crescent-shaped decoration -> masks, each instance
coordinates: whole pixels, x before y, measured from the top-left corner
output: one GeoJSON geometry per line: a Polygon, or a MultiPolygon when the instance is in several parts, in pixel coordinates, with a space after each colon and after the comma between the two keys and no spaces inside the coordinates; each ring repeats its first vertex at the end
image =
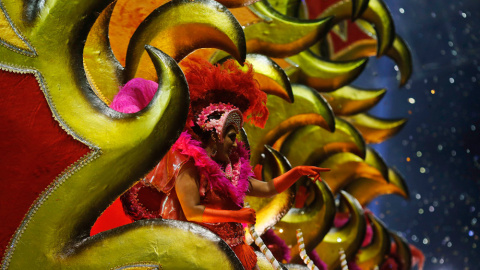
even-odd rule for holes
{"type": "Polygon", "coordinates": [[[382,99],[386,92],[386,89],[376,89],[370,90],[357,88],[352,86],[345,86],[334,91],[320,94],[327,100],[336,116],[341,116],[357,114],[368,110],[375,106],[382,99]]]}
{"type": "MultiPolygon", "coordinates": [[[[292,208],[275,227],[275,233],[285,240],[286,244],[292,246],[291,251],[292,262],[299,263],[303,262],[300,257],[296,239],[296,229],[301,229],[304,236],[305,251],[310,252],[319,244],[330,229],[332,227],[336,211],[335,206],[335,200],[331,191],[327,184],[323,182],[318,181],[314,183],[306,185],[310,194],[306,204],[301,208],[292,208]]],[[[307,181],[311,181],[309,178],[307,181]]]]}
{"type": "Polygon", "coordinates": [[[284,154],[294,167],[300,165],[317,165],[321,163],[329,157],[335,154],[340,153],[349,152],[363,160],[366,155],[366,146],[360,134],[354,127],[347,122],[339,118],[336,118],[336,127],[335,132],[331,133],[319,127],[310,125],[299,128],[289,134],[283,141],[280,147],[280,152],[284,154]]]}
{"type": "MultiPolygon", "coordinates": [[[[249,203],[251,208],[256,209],[256,219],[255,230],[260,236],[268,229],[272,227],[286,214],[293,204],[295,197],[295,186],[291,186],[290,188],[281,193],[269,198],[253,197],[247,196],[245,201],[249,203]]],[[[266,144],[265,158],[263,161],[262,176],[263,180],[267,182],[291,169],[291,166],[287,159],[280,153],[266,144]]],[[[250,245],[253,241],[250,233],[246,233],[246,243],[250,245]]]]}
{"type": "Polygon", "coordinates": [[[360,114],[349,116],[344,116],[343,118],[352,124],[362,135],[366,143],[380,143],[390,138],[399,132],[405,125],[408,119],[384,119],[377,117],[371,115],[367,113],[360,113],[360,114]]]}
{"type": "Polygon", "coordinates": [[[335,130],[335,119],[329,105],[314,89],[301,85],[292,85],[292,89],[295,102],[292,104],[287,102],[281,98],[273,95],[268,95],[267,107],[270,113],[269,118],[264,128],[262,129],[246,123],[245,128],[249,136],[251,148],[251,164],[254,165],[260,163],[260,155],[263,151],[263,145],[272,145],[283,135],[299,127],[307,125],[316,125],[329,132],[335,130]]]}
{"type": "Polygon", "coordinates": [[[369,179],[369,182],[377,182],[385,184],[389,181],[384,178],[380,171],[376,168],[368,164],[363,160],[354,154],[346,152],[347,153],[338,153],[331,156],[318,165],[322,167],[330,168],[332,170],[322,176],[325,182],[329,184],[334,194],[338,193],[342,189],[349,185],[361,181],[365,181],[362,179],[369,179]]]}
{"type": "Polygon", "coordinates": [[[14,23],[10,17],[2,3],[0,1],[0,27],[2,31],[0,34],[0,45],[1,45],[15,52],[28,56],[33,57],[37,56],[35,49],[31,45],[29,41],[23,36],[20,30],[16,27],[14,23]]]}
{"type": "Polygon", "coordinates": [[[405,182],[403,178],[396,172],[392,168],[389,171],[389,182],[382,182],[367,178],[359,179],[348,184],[344,189],[347,192],[351,194],[357,199],[362,206],[367,206],[371,201],[379,196],[383,195],[394,194],[401,196],[405,199],[409,199],[409,192],[405,182]]]}
{"type": "Polygon", "coordinates": [[[366,222],[363,211],[360,205],[353,196],[341,190],[340,197],[341,202],[340,209],[347,207],[350,214],[350,218],[347,224],[340,228],[332,228],[329,233],[326,234],[323,240],[315,249],[320,258],[327,264],[329,269],[335,269],[340,266],[340,257],[339,252],[342,248],[345,252],[347,262],[348,261],[353,260],[355,256],[360,248],[365,236],[366,228],[366,222]]]}
{"type": "Polygon", "coordinates": [[[233,56],[238,62],[243,63],[246,56],[245,37],[241,26],[229,10],[224,6],[213,0],[173,0],[156,9],[142,22],[133,35],[128,46],[125,69],[125,78],[129,79],[140,76],[149,79],[154,79],[153,69],[143,50],[144,44],[150,44],[160,49],[173,58],[178,62],[190,53],[199,48],[217,48],[225,51],[233,56]],[[179,16],[179,14],[188,14],[188,16],[179,16]]]}
{"type": "Polygon", "coordinates": [[[316,42],[328,32],[330,27],[331,17],[325,17],[314,20],[303,20],[293,17],[287,16],[275,10],[267,0],[261,0],[247,7],[254,14],[245,15],[246,11],[239,11],[236,14],[244,27],[245,35],[247,42],[247,51],[250,53],[257,53],[272,57],[282,58],[294,55],[308,48],[316,42]]]}
{"type": "Polygon", "coordinates": [[[390,235],[396,245],[396,256],[400,261],[400,266],[399,270],[410,270],[412,267],[412,256],[410,248],[408,244],[407,240],[400,236],[395,232],[390,232],[390,235]]]}
{"type": "MultiPolygon", "coordinates": [[[[395,37],[395,32],[393,20],[387,7],[382,0],[369,0],[367,8],[356,18],[367,21],[374,25],[377,42],[377,57],[383,56],[392,45],[395,37]]],[[[327,16],[334,16],[334,24],[337,24],[344,20],[350,19],[352,15],[352,7],[350,1],[342,1],[337,5],[333,5],[320,14],[319,17],[323,18],[327,16]]]]}
{"type": "Polygon", "coordinates": [[[111,16],[116,2],[111,4],[100,14],[88,35],[83,53],[83,61],[88,81],[93,90],[106,104],[110,104],[119,90],[119,86],[124,81],[123,76],[123,67],[116,58],[110,46],[109,39],[109,25],[111,16]]]}
{"type": "Polygon", "coordinates": [[[373,231],[372,241],[367,246],[360,248],[355,261],[358,266],[362,269],[375,269],[375,267],[381,267],[382,264],[386,257],[390,252],[390,245],[391,241],[389,232],[386,228],[385,225],[372,214],[367,212],[367,216],[371,223],[373,231]]]}
{"type": "Polygon", "coordinates": [[[316,55],[311,50],[306,50],[294,56],[289,57],[288,59],[298,65],[298,69],[296,71],[290,70],[289,74],[292,81],[310,86],[320,92],[330,92],[346,85],[353,81],[363,70],[366,65],[368,58],[346,62],[336,62],[323,59],[316,55]]]}

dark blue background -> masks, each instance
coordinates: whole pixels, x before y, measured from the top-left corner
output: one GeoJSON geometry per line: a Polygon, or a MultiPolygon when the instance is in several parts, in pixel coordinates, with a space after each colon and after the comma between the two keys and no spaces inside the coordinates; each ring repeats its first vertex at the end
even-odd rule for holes
{"type": "Polygon", "coordinates": [[[437,0],[385,0],[395,22],[396,31],[408,44],[412,52],[414,72],[405,88],[399,89],[393,62],[386,57],[378,59],[371,58],[366,70],[352,85],[367,88],[388,88],[388,93],[370,113],[383,118],[409,118],[408,123],[399,134],[383,143],[373,146],[384,158],[389,166],[397,168],[405,178],[411,194],[410,202],[394,195],[380,196],[368,206],[392,229],[401,232],[409,242],[420,248],[426,255],[425,269],[480,269],[479,237],[480,209],[479,201],[480,169],[480,0],[457,1],[437,0]],[[412,160],[407,162],[407,156],[412,160]]]}

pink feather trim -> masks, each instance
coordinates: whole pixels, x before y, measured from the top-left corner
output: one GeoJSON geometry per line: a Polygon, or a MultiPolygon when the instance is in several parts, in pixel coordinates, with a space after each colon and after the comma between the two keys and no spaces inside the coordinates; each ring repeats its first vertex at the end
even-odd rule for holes
{"type": "Polygon", "coordinates": [[[114,98],[110,106],[114,110],[125,113],[134,113],[139,111],[145,108],[149,104],[152,99],[158,88],[158,84],[155,82],[143,79],[144,78],[135,78],[126,83],[114,98]]]}
{"type": "Polygon", "coordinates": [[[242,205],[249,186],[249,177],[254,176],[249,161],[249,154],[242,142],[239,142],[235,152],[239,157],[241,163],[240,172],[240,176],[238,180],[237,186],[234,186],[230,180],[225,175],[219,164],[210,158],[204,148],[202,148],[200,142],[191,138],[191,136],[188,132],[184,131],[180,136],[172,147],[172,151],[178,151],[183,155],[194,158],[193,159],[200,175],[206,179],[209,187],[219,191],[225,195],[230,197],[234,203],[240,206],[242,205]]]}

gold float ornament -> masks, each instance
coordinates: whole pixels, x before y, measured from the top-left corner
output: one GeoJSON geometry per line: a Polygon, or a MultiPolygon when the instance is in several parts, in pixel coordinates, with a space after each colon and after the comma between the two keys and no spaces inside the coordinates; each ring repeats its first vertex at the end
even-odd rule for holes
{"type": "Polygon", "coordinates": [[[366,222],[362,208],[356,199],[348,193],[341,191],[340,194],[340,199],[341,203],[339,207],[341,209],[348,208],[348,212],[351,214],[347,224],[340,228],[333,228],[327,233],[322,241],[315,249],[320,258],[328,265],[328,269],[335,269],[340,266],[340,257],[339,252],[342,248],[345,252],[347,262],[348,261],[354,260],[355,256],[360,248],[365,236],[366,228],[366,222]]]}
{"type": "Polygon", "coordinates": [[[355,260],[356,264],[362,269],[375,269],[375,267],[380,267],[385,260],[386,256],[390,253],[390,247],[391,241],[389,231],[386,229],[384,224],[380,221],[371,213],[367,213],[368,219],[370,220],[373,231],[372,241],[367,246],[360,248],[355,260]]]}
{"type": "Polygon", "coordinates": [[[315,43],[329,31],[331,17],[314,20],[301,20],[297,18],[284,15],[274,9],[267,0],[262,0],[244,8],[232,10],[232,12],[244,27],[245,35],[247,42],[247,51],[250,53],[259,53],[271,57],[277,57],[282,58],[296,54],[306,49],[315,43]]]}
{"type": "Polygon", "coordinates": [[[336,116],[340,116],[356,114],[369,110],[373,107],[382,99],[386,92],[386,89],[376,89],[370,90],[357,88],[352,86],[345,86],[332,92],[320,94],[327,100],[336,116]]]}
{"type": "Polygon", "coordinates": [[[285,240],[286,244],[292,246],[291,250],[292,262],[300,263],[302,260],[300,256],[296,238],[296,230],[301,229],[303,233],[304,237],[305,248],[307,252],[311,251],[319,244],[330,229],[332,227],[336,211],[335,208],[335,201],[333,195],[328,186],[325,182],[317,181],[314,183],[309,179],[299,180],[310,184],[306,185],[310,194],[306,204],[301,208],[293,208],[283,217],[281,221],[276,224],[274,229],[276,234],[285,240]]]}
{"type": "Polygon", "coordinates": [[[334,194],[338,193],[342,189],[351,184],[359,181],[363,182],[365,178],[374,182],[385,183],[389,180],[386,180],[378,169],[370,165],[359,157],[351,153],[345,152],[347,153],[338,153],[328,157],[325,161],[321,162],[319,166],[331,168],[331,172],[323,176],[324,181],[329,184],[334,194]]]}
{"type": "MultiPolygon", "coordinates": [[[[383,56],[392,45],[395,37],[395,32],[393,20],[387,7],[382,0],[369,0],[367,8],[357,17],[374,25],[377,42],[377,57],[383,56]]],[[[332,5],[321,13],[320,13],[319,17],[334,16],[334,24],[337,24],[344,20],[350,19],[352,7],[350,1],[340,1],[339,5],[332,5]]]]}
{"type": "Polygon", "coordinates": [[[296,55],[287,58],[298,66],[298,68],[289,68],[287,73],[294,82],[305,84],[321,92],[327,92],[335,90],[348,84],[354,80],[363,70],[366,65],[368,58],[346,62],[336,62],[323,59],[316,55],[310,50],[306,50],[296,55]]]}
{"type": "MultiPolygon", "coordinates": [[[[404,86],[412,74],[412,57],[408,46],[400,36],[396,35],[392,45],[386,52],[385,55],[393,60],[398,67],[398,69],[400,76],[400,86],[404,86]]],[[[335,61],[350,61],[350,60],[368,57],[377,55],[377,41],[373,39],[363,40],[350,44],[347,49],[330,54],[331,59],[335,61]]],[[[367,22],[359,20],[356,23],[362,31],[364,31],[371,35],[374,31],[373,27],[367,22]]]]}
{"type": "Polygon", "coordinates": [[[409,199],[409,192],[405,182],[403,178],[396,172],[392,168],[389,171],[389,182],[381,182],[366,178],[349,183],[344,189],[346,191],[355,196],[362,206],[366,206],[374,199],[381,195],[394,194],[401,196],[405,199],[409,199]]]}
{"type": "MultiPolygon", "coordinates": [[[[286,156],[293,166],[304,165],[317,165],[321,163],[329,157],[335,154],[347,152],[357,156],[362,160],[366,157],[366,146],[360,134],[351,124],[339,118],[335,118],[335,132],[331,133],[319,127],[310,125],[299,128],[292,132],[285,138],[280,146],[280,152],[286,156]]],[[[333,174],[329,171],[325,176],[333,174]]]]}
{"type": "Polygon", "coordinates": [[[151,65],[143,50],[144,44],[151,44],[168,54],[178,62],[190,53],[199,48],[216,48],[224,50],[230,54],[242,64],[245,59],[246,50],[245,43],[245,37],[241,26],[229,10],[218,2],[211,0],[174,0],[161,6],[152,12],[139,26],[133,35],[128,47],[125,68],[125,79],[130,79],[134,77],[142,77],[155,80],[151,65]],[[188,14],[188,16],[179,16],[179,14],[188,14]]]}
{"type": "Polygon", "coordinates": [[[28,56],[33,57],[38,56],[35,50],[27,39],[23,36],[19,30],[15,25],[6,11],[2,3],[0,1],[0,28],[3,30],[0,34],[0,45],[1,45],[15,52],[28,56]]]}
{"type": "MultiPolygon", "coordinates": [[[[273,197],[269,198],[253,197],[247,196],[245,201],[250,204],[250,207],[256,210],[256,219],[255,230],[260,236],[268,229],[272,227],[286,214],[293,204],[295,197],[295,187],[293,186],[283,192],[273,197]]],[[[267,181],[267,182],[291,169],[291,166],[287,159],[280,153],[274,149],[268,146],[265,146],[266,149],[265,154],[265,159],[263,160],[262,175],[262,180],[267,181]]],[[[250,245],[253,241],[251,235],[247,231],[246,236],[246,243],[250,245]]]]}
{"type": "Polygon", "coordinates": [[[342,117],[349,122],[357,128],[364,138],[366,143],[380,143],[384,141],[398,133],[403,128],[407,121],[407,119],[383,119],[370,115],[367,113],[360,113],[360,114],[349,116],[342,117]]]}
{"type": "MultiPolygon", "coordinates": [[[[274,95],[280,97],[286,101],[292,103],[294,100],[292,89],[289,79],[284,70],[276,63],[268,57],[260,54],[252,54],[248,53],[246,57],[246,62],[252,64],[254,74],[254,78],[259,84],[261,90],[270,95],[274,95]]],[[[232,57],[227,57],[221,60],[217,63],[221,63],[232,57]]],[[[246,71],[249,68],[245,65],[242,69],[246,71]]]]}
{"type": "Polygon", "coordinates": [[[380,155],[379,153],[375,151],[372,147],[367,147],[366,157],[365,158],[365,162],[369,165],[377,169],[382,175],[385,180],[386,178],[386,182],[390,182],[389,177],[390,179],[389,173],[389,169],[385,161],[380,155]]]}
{"type": "Polygon", "coordinates": [[[329,105],[315,90],[305,86],[299,85],[292,85],[293,96],[295,101],[292,105],[281,98],[273,95],[268,95],[267,107],[270,113],[267,123],[263,129],[254,126],[250,124],[245,124],[245,129],[249,137],[251,148],[251,164],[256,166],[260,161],[260,156],[263,151],[263,145],[273,145],[280,137],[297,128],[307,125],[317,125],[324,129],[331,131],[335,130],[335,120],[333,114],[329,105]]]}
{"type": "Polygon", "coordinates": [[[123,75],[124,69],[122,65],[118,62],[111,48],[109,41],[109,25],[116,1],[104,9],[95,22],[91,29],[87,38],[83,54],[84,67],[86,72],[87,78],[90,85],[94,91],[105,103],[110,104],[117,93],[120,85],[124,84],[124,79],[123,75]]]}
{"type": "Polygon", "coordinates": [[[390,232],[390,235],[394,242],[396,246],[396,251],[395,253],[397,258],[399,259],[401,266],[398,270],[410,270],[412,266],[412,256],[410,248],[408,243],[407,240],[400,236],[395,232],[390,232]]]}

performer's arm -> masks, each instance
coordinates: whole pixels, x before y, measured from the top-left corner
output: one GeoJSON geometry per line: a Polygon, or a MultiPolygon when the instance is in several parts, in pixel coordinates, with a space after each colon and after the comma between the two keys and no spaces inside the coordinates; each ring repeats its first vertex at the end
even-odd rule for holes
{"type": "Polygon", "coordinates": [[[189,161],[183,167],[179,173],[175,185],[177,195],[183,211],[187,220],[189,221],[213,223],[220,222],[230,222],[249,223],[254,224],[256,220],[255,210],[248,208],[243,208],[239,210],[227,210],[207,208],[201,204],[199,190],[199,185],[196,179],[200,179],[198,172],[193,164],[193,161],[189,161]]]}
{"type": "Polygon", "coordinates": [[[275,178],[271,181],[267,182],[258,180],[251,178],[249,179],[250,183],[250,189],[248,194],[249,196],[264,197],[269,197],[282,192],[289,188],[293,184],[302,176],[306,176],[313,177],[313,181],[320,180],[320,172],[330,171],[326,168],[321,168],[313,166],[298,166],[293,168],[287,172],[275,178]]]}

